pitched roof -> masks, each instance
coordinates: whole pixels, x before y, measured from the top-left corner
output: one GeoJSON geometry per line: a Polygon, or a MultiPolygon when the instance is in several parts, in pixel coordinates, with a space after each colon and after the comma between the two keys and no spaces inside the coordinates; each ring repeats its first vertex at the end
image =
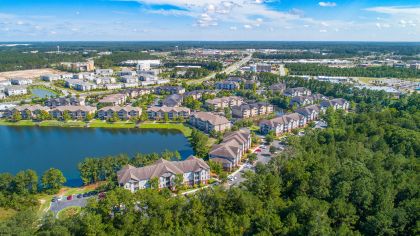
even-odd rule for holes
{"type": "Polygon", "coordinates": [[[191,172],[195,172],[199,171],[203,169],[209,170],[211,168],[201,159],[197,158],[193,156],[189,156],[186,160],[182,161],[169,161],[162,159],[157,160],[153,165],[146,166],[138,168],[128,165],[124,167],[119,171],[117,173],[118,183],[127,183],[130,179],[134,179],[138,181],[143,180],[147,180],[155,177],[159,177],[165,174],[165,173],[180,174],[191,172]]]}
{"type": "Polygon", "coordinates": [[[229,123],[229,121],[228,119],[222,116],[213,114],[209,112],[196,112],[192,114],[192,116],[203,121],[207,121],[213,125],[217,125],[229,123]]]}
{"type": "Polygon", "coordinates": [[[190,111],[190,109],[185,107],[172,107],[164,106],[160,107],[156,106],[155,106],[148,108],[147,112],[148,111],[155,112],[185,112],[189,113],[190,111]]]}

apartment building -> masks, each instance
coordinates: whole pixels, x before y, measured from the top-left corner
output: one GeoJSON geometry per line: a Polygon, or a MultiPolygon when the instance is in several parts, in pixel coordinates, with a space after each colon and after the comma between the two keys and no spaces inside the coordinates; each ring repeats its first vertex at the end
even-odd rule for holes
{"type": "Polygon", "coordinates": [[[208,180],[210,179],[210,167],[204,160],[191,156],[183,161],[168,161],[161,158],[152,165],[137,168],[130,165],[126,166],[117,172],[117,179],[120,186],[133,192],[151,187],[151,179],[156,178],[158,181],[158,188],[169,188],[173,190],[176,188],[176,182],[175,180],[177,175],[181,175],[183,180],[183,185],[193,186],[200,184],[208,184],[208,180]]]}
{"type": "Polygon", "coordinates": [[[76,106],[83,106],[85,105],[85,101],[83,98],[71,97],[70,98],[66,97],[61,97],[59,98],[52,98],[45,100],[44,105],[48,107],[52,108],[60,106],[69,106],[67,105],[76,106]]]}
{"type": "Polygon", "coordinates": [[[108,104],[114,106],[121,105],[125,104],[128,98],[128,95],[124,93],[117,93],[119,94],[114,94],[108,95],[98,101],[101,104],[108,104]]]}
{"type": "Polygon", "coordinates": [[[167,107],[163,106],[163,107],[154,106],[147,109],[148,117],[149,119],[154,120],[162,120],[165,118],[165,114],[167,114],[169,119],[172,120],[179,118],[187,119],[190,115],[191,112],[189,108],[183,107],[167,107]]]}
{"type": "Polygon", "coordinates": [[[229,120],[222,116],[218,115],[208,112],[196,112],[191,114],[189,121],[190,124],[198,129],[199,129],[205,132],[211,132],[212,130],[218,132],[225,132],[223,131],[228,130],[231,128],[231,124],[229,120]]]}
{"type": "Polygon", "coordinates": [[[240,97],[236,96],[228,96],[230,97],[225,97],[212,99],[208,100],[205,102],[206,106],[214,110],[223,109],[227,107],[240,106],[244,101],[244,99],[240,97]]]}
{"type": "Polygon", "coordinates": [[[274,112],[274,106],[266,102],[258,102],[254,103],[246,104],[242,104],[239,106],[233,106],[232,109],[232,113],[233,117],[238,118],[248,118],[262,115],[266,115],[270,114],[274,112]]]}
{"type": "Polygon", "coordinates": [[[287,96],[293,97],[300,96],[308,96],[312,94],[311,92],[312,91],[308,89],[303,87],[297,87],[295,88],[289,88],[284,91],[284,95],[287,96]]]}
{"type": "Polygon", "coordinates": [[[25,104],[27,105],[17,106],[5,109],[3,113],[3,117],[8,118],[12,118],[15,113],[18,112],[19,112],[23,120],[24,119],[35,119],[41,112],[42,111],[49,111],[49,108],[37,104],[35,105],[25,104]]]}
{"type": "Polygon", "coordinates": [[[49,112],[52,117],[56,119],[63,119],[64,113],[67,112],[70,116],[71,119],[76,120],[86,119],[86,118],[90,113],[90,115],[94,115],[96,109],[95,107],[85,106],[60,106],[50,110],[49,112]]]}
{"type": "Polygon", "coordinates": [[[346,100],[342,98],[336,98],[338,99],[326,100],[325,100],[320,103],[321,109],[321,110],[325,111],[328,107],[333,107],[334,110],[341,109],[346,111],[349,110],[350,106],[350,103],[346,100]]]}
{"type": "Polygon", "coordinates": [[[298,113],[290,113],[275,118],[270,120],[264,120],[260,122],[260,130],[262,134],[267,134],[271,131],[274,131],[275,134],[278,135],[285,133],[290,132],[294,129],[301,127],[303,127],[307,124],[307,120],[306,117],[298,113]]]}
{"type": "Polygon", "coordinates": [[[243,156],[251,147],[252,142],[250,130],[246,129],[241,129],[241,130],[229,133],[224,136],[223,141],[219,144],[213,145],[209,153],[209,160],[216,162],[221,163],[224,169],[230,171],[235,167],[239,165],[241,160],[243,156]]]}
{"type": "Polygon", "coordinates": [[[133,118],[137,118],[141,117],[142,109],[138,107],[126,106],[125,107],[119,106],[107,106],[109,107],[105,107],[98,110],[97,115],[99,119],[103,119],[104,120],[108,119],[113,118],[116,113],[118,117],[121,120],[127,120],[133,118]]]}

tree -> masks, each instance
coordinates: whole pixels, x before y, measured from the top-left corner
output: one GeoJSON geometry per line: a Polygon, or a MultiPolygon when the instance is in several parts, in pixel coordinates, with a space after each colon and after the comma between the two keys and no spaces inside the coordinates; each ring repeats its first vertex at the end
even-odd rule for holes
{"type": "Polygon", "coordinates": [[[46,111],[45,110],[41,110],[39,114],[38,115],[38,119],[42,121],[46,120],[50,120],[51,119],[51,115],[46,111]]]}
{"type": "Polygon", "coordinates": [[[224,110],[225,117],[229,120],[232,119],[232,113],[230,108],[229,107],[225,107],[224,110]]]}
{"type": "Polygon", "coordinates": [[[167,112],[165,112],[164,115],[164,119],[165,123],[168,123],[169,121],[169,116],[167,112]]]}
{"type": "Polygon", "coordinates": [[[63,174],[60,170],[53,168],[51,168],[45,172],[42,177],[42,181],[43,189],[51,193],[56,193],[63,185],[66,181],[66,179],[63,174]]]}
{"type": "Polygon", "coordinates": [[[221,163],[219,162],[212,161],[211,158],[208,163],[209,163],[210,169],[211,171],[217,175],[220,175],[222,173],[223,169],[223,167],[221,163]]]}
{"type": "Polygon", "coordinates": [[[269,152],[272,154],[274,154],[277,150],[278,149],[274,146],[272,144],[269,148],[269,152]]]}
{"type": "Polygon", "coordinates": [[[184,184],[184,179],[183,174],[176,174],[174,178],[174,188],[178,190],[181,190],[183,188],[184,184]]]}
{"type": "Polygon", "coordinates": [[[156,177],[152,178],[149,180],[149,182],[150,188],[154,189],[158,189],[159,187],[159,179],[156,177]]]}
{"type": "Polygon", "coordinates": [[[265,136],[265,141],[269,144],[273,142],[275,137],[271,131],[270,133],[265,136]]]}
{"type": "Polygon", "coordinates": [[[71,118],[69,111],[64,111],[63,114],[63,120],[66,121],[70,120],[71,118]]]}
{"type": "Polygon", "coordinates": [[[37,192],[38,181],[38,177],[35,171],[31,170],[24,170],[26,171],[21,171],[17,173],[14,179],[13,183],[14,189],[17,193],[26,194],[30,193],[32,194],[37,192]]]}
{"type": "Polygon", "coordinates": [[[210,148],[208,145],[208,136],[196,129],[193,129],[192,133],[191,134],[191,143],[196,156],[202,158],[208,157],[207,156],[210,148]]]}
{"type": "Polygon", "coordinates": [[[248,162],[252,164],[257,160],[257,155],[254,153],[252,153],[248,155],[248,162]]]}
{"type": "Polygon", "coordinates": [[[13,113],[11,120],[14,122],[18,122],[18,121],[22,120],[22,118],[21,114],[18,110],[14,110],[13,113]]]}
{"type": "Polygon", "coordinates": [[[90,121],[94,118],[94,114],[90,113],[89,112],[86,116],[85,121],[90,121]]]}

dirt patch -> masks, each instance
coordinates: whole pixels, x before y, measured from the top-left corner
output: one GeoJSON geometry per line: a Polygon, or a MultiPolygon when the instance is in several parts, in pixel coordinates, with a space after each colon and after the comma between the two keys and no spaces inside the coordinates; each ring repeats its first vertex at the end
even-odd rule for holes
{"type": "Polygon", "coordinates": [[[0,72],[0,81],[8,79],[15,77],[20,77],[32,79],[40,77],[41,75],[48,74],[63,74],[63,72],[56,70],[48,68],[46,69],[40,69],[26,70],[14,71],[0,72]]]}

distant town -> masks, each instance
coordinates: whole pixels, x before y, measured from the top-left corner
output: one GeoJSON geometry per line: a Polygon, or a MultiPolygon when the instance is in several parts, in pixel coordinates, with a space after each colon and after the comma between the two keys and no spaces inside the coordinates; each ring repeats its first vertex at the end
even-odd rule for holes
{"type": "MultiPolygon", "coordinates": [[[[77,165],[84,186],[101,185],[94,191],[81,191],[84,187],[77,186],[75,193],[61,193],[42,201],[47,210],[56,215],[70,207],[85,207],[89,198],[104,199],[113,188],[125,189],[133,193],[156,189],[160,191],[169,191],[169,196],[193,195],[209,189],[226,188],[243,188],[248,181],[256,181],[253,176],[270,168],[282,157],[281,162],[290,157],[297,147],[303,147],[310,142],[304,136],[322,133],[314,142],[331,145],[345,139],[345,128],[339,129],[338,124],[349,126],[361,120],[358,114],[392,104],[417,94],[420,89],[420,61],[417,56],[408,58],[385,52],[358,53],[343,55],[317,48],[309,49],[239,49],[181,48],[174,46],[158,51],[154,50],[130,51],[88,49],[78,50],[65,50],[57,46],[56,50],[45,51],[29,50],[20,53],[36,58],[40,55],[52,55],[69,59],[66,61],[55,61],[40,68],[30,68],[0,72],[0,125],[14,127],[56,127],[94,129],[173,130],[187,137],[193,153],[183,157],[177,150],[166,150],[165,143],[156,143],[164,152],[156,154],[140,154],[136,157],[108,157],[95,160],[87,158],[77,165]]],[[[112,214],[123,211],[124,205],[118,205],[112,214]]],[[[59,181],[58,186],[62,187],[66,181],[59,181]]],[[[30,47],[26,44],[13,46],[30,47]]]]}

